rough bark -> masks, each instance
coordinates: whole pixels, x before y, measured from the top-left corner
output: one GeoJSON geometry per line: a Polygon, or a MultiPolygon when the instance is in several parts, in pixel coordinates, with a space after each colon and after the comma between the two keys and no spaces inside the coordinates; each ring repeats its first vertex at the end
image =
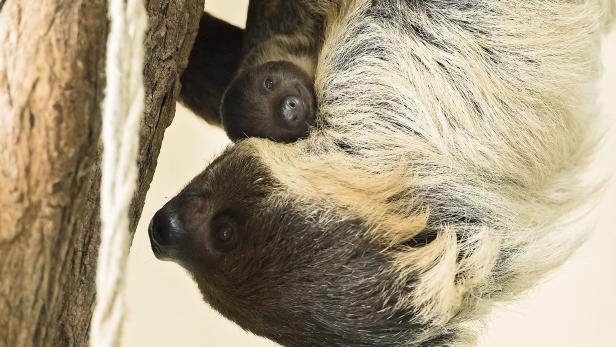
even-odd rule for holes
{"type": "MultiPolygon", "coordinates": [[[[105,0],[64,1],[60,0],[0,0],[0,346],[87,346],[89,324],[95,296],[94,279],[99,236],[100,130],[100,108],[104,86],[104,59],[107,25],[105,0]]],[[[165,129],[171,122],[180,88],[179,77],[186,64],[202,12],[203,0],[151,0],[146,3],[151,18],[146,43],[147,54],[145,70],[146,106],[140,137],[139,168],[140,172],[138,186],[131,209],[131,228],[135,228],[152,178],[165,129]]]]}

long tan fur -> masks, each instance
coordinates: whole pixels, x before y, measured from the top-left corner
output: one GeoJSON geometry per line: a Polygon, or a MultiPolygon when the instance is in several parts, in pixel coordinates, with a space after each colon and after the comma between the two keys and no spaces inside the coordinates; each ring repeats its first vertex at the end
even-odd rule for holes
{"type": "MultiPolygon", "coordinates": [[[[291,196],[302,201],[305,210],[345,211],[347,218],[359,217],[369,225],[369,237],[382,241],[394,258],[391,270],[403,286],[410,275],[420,279],[410,295],[401,301],[418,308],[417,317],[424,322],[432,322],[434,329],[457,331],[460,337],[455,346],[473,344],[475,334],[470,320],[481,316],[495,300],[509,299],[534,284],[541,275],[562,263],[583,240],[586,229],[568,227],[569,216],[580,207],[594,187],[581,186],[578,176],[595,142],[589,132],[594,116],[594,83],[600,70],[598,56],[600,32],[605,29],[616,8],[613,1],[477,1],[471,12],[464,8],[414,10],[408,1],[388,10],[397,20],[385,21],[370,16],[371,1],[361,0],[322,5],[327,16],[325,41],[317,63],[315,79],[320,125],[308,139],[289,146],[262,140],[249,140],[259,157],[280,183],[280,200],[291,196]],[[413,247],[400,243],[423,232],[429,219],[437,228],[437,237],[425,247],[413,247]],[[409,34],[408,27],[421,27],[423,32],[409,34]],[[427,45],[425,36],[436,43],[427,45]]],[[[422,332],[426,340],[433,331],[422,332]]]]}

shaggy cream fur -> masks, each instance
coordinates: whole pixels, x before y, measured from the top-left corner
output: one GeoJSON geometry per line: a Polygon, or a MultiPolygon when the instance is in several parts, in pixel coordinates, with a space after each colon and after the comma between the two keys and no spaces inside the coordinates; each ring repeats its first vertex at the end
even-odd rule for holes
{"type": "Polygon", "coordinates": [[[472,345],[475,340],[474,319],[482,316],[494,301],[510,299],[537,282],[538,278],[564,261],[583,242],[586,229],[569,225],[595,188],[580,184],[579,174],[593,150],[592,126],[595,112],[594,83],[600,72],[598,57],[600,35],[615,14],[615,1],[497,1],[481,0],[467,6],[438,6],[438,0],[417,6],[411,1],[391,1],[379,8],[372,0],[322,2],[319,9],[326,17],[326,38],[317,62],[315,80],[319,111],[319,125],[308,139],[289,146],[256,139],[246,141],[280,184],[277,200],[297,199],[305,212],[325,218],[361,218],[369,227],[367,236],[382,242],[394,260],[389,270],[403,288],[411,276],[419,279],[398,304],[415,307],[418,322],[429,323],[432,328],[419,333],[417,343],[439,331],[455,331],[459,338],[455,346],[472,345]],[[437,236],[422,248],[403,243],[430,228],[437,236]]]}

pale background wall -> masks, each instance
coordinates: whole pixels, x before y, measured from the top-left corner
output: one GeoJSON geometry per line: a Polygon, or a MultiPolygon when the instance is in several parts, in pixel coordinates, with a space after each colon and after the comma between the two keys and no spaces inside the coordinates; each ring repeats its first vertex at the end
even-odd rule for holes
{"type": "MultiPolygon", "coordinates": [[[[124,346],[209,346],[243,346],[254,347],[277,346],[268,341],[245,332],[213,311],[202,301],[196,286],[186,272],[173,263],[157,261],[152,254],[147,236],[147,225],[152,215],[228,144],[226,137],[221,130],[209,126],[183,108],[179,108],[175,120],[166,133],[159,162],[132,248],[128,266],[128,313],[124,334],[124,346]]],[[[519,301],[499,307],[487,321],[487,328],[482,337],[481,347],[616,347],[616,180],[610,182],[591,219],[596,223],[596,230],[589,241],[572,259],[519,301]]],[[[603,56],[606,63],[606,76],[601,84],[601,100],[607,136],[595,161],[596,167],[589,173],[589,177],[600,177],[606,173],[616,171],[616,101],[616,32],[609,37],[603,56]]],[[[206,8],[210,13],[242,27],[248,0],[206,0],[206,8]]]]}

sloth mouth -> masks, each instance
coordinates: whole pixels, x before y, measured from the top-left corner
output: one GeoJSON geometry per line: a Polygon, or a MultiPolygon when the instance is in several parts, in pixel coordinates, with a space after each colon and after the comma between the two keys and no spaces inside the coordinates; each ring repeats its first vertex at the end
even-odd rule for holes
{"type": "Polygon", "coordinates": [[[160,246],[156,243],[153,240],[151,243],[151,247],[154,254],[156,258],[160,259],[161,255],[161,253],[160,246]]]}
{"type": "Polygon", "coordinates": [[[162,252],[161,247],[156,240],[153,234],[153,229],[152,227],[153,221],[150,221],[150,224],[148,228],[148,235],[149,237],[152,250],[156,258],[160,259],[162,252]]]}
{"type": "Polygon", "coordinates": [[[311,95],[312,93],[306,89],[303,85],[299,84],[296,84],[295,87],[302,104],[306,107],[309,115],[308,119],[312,119],[314,115],[313,116],[314,110],[314,101],[312,96],[311,95]]]}

